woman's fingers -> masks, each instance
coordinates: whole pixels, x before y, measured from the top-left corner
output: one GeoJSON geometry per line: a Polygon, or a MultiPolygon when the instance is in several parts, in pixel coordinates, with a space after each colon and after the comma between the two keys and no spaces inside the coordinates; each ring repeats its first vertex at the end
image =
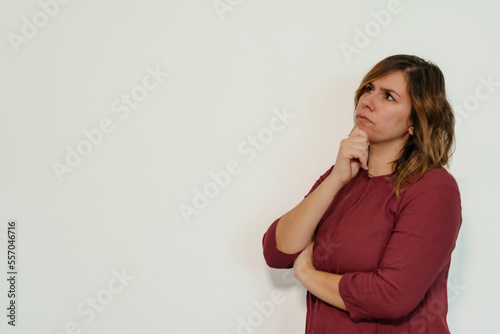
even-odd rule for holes
{"type": "Polygon", "coordinates": [[[341,142],[341,146],[339,154],[346,160],[352,160],[357,159],[361,165],[362,168],[367,169],[368,157],[368,144],[363,138],[358,137],[356,138],[349,138],[345,139],[341,142]]]}
{"type": "Polygon", "coordinates": [[[343,139],[340,143],[339,150],[335,164],[334,174],[343,185],[354,177],[358,173],[360,168],[367,170],[368,168],[368,155],[369,141],[367,133],[356,126],[352,130],[348,138],[343,139]]]}
{"type": "Polygon", "coordinates": [[[366,132],[360,129],[359,127],[355,126],[351,132],[349,136],[350,137],[362,137],[367,139],[368,141],[368,136],[366,132]]]}
{"type": "Polygon", "coordinates": [[[347,138],[349,143],[350,143],[353,150],[359,150],[357,152],[353,151],[353,158],[358,159],[361,164],[361,167],[367,170],[368,168],[368,157],[369,141],[367,133],[359,128],[360,127],[355,126],[351,132],[350,136],[347,138]]]}

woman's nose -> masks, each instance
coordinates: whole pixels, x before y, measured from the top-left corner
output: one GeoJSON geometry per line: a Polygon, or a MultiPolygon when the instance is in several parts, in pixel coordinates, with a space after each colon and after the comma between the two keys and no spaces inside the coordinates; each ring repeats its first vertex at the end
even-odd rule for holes
{"type": "Polygon", "coordinates": [[[362,104],[362,106],[367,108],[371,111],[373,111],[375,108],[375,94],[373,93],[369,94],[366,94],[363,99],[362,104]]]}

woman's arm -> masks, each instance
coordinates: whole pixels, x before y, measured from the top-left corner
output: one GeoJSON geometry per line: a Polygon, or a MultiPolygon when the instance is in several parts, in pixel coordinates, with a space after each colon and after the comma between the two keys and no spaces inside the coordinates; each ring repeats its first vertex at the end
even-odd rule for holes
{"type": "Polygon", "coordinates": [[[348,138],[341,141],[335,165],[332,171],[321,184],[300,203],[293,209],[281,217],[276,228],[276,247],[282,252],[288,254],[293,254],[299,252],[304,249],[311,240],[318,224],[339,190],[356,175],[361,167],[367,169],[369,143],[367,134],[359,128],[355,127],[348,138]]]}
{"type": "Polygon", "coordinates": [[[288,254],[296,253],[304,249],[311,240],[315,230],[320,220],[333,200],[338,191],[342,188],[342,184],[336,179],[332,171],[328,177],[311,193],[293,209],[281,217],[276,228],[276,243],[278,250],[288,254]]]}

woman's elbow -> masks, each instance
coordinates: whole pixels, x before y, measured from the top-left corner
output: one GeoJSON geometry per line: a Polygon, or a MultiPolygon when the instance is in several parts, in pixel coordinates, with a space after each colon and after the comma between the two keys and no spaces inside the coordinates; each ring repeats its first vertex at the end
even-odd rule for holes
{"type": "Polygon", "coordinates": [[[264,258],[267,265],[272,268],[279,269],[288,269],[293,267],[294,260],[285,258],[279,256],[279,254],[273,254],[272,252],[268,252],[264,249],[264,258]]]}

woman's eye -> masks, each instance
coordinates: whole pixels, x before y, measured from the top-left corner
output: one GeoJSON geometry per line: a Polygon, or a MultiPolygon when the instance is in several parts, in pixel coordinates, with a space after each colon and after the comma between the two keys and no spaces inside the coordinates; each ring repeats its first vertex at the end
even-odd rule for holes
{"type": "Polygon", "coordinates": [[[365,89],[365,91],[369,93],[373,92],[373,88],[370,86],[366,86],[365,89]]]}
{"type": "Polygon", "coordinates": [[[390,101],[394,101],[394,98],[389,94],[387,94],[386,97],[387,100],[390,101]]]}

